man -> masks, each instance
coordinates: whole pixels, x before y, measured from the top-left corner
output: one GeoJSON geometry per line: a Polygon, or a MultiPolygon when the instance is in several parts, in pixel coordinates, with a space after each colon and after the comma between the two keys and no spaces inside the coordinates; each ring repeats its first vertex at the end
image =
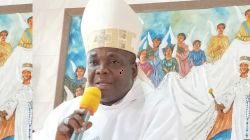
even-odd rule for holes
{"type": "Polygon", "coordinates": [[[173,50],[175,45],[170,44],[169,43],[163,52],[165,52],[165,58],[166,59],[162,60],[162,66],[165,73],[166,74],[170,72],[179,72],[179,68],[178,63],[176,58],[172,57],[173,50]]]}
{"type": "Polygon", "coordinates": [[[6,39],[8,35],[8,31],[6,30],[2,30],[0,33],[0,67],[6,62],[10,55],[12,51],[12,47],[11,44],[6,42],[6,39]]]}
{"type": "Polygon", "coordinates": [[[177,37],[178,41],[177,44],[177,48],[176,57],[178,61],[179,65],[179,72],[182,77],[184,77],[189,73],[190,69],[190,67],[188,59],[189,53],[189,49],[188,45],[185,44],[186,36],[184,33],[179,33],[177,37]]]}
{"type": "Polygon", "coordinates": [[[82,96],[84,90],[84,86],[83,88],[82,85],[81,85],[77,86],[77,88],[75,90],[75,97],[82,96]]]}
{"type": "Polygon", "coordinates": [[[6,103],[2,105],[0,105],[0,111],[4,112],[7,114],[6,118],[7,120],[13,116],[14,114],[15,116],[15,132],[14,139],[17,140],[32,140],[32,89],[30,85],[32,66],[32,64],[28,63],[26,63],[22,65],[22,83],[18,83],[15,88],[16,90],[16,95],[6,101],[6,103]]]}
{"type": "Polygon", "coordinates": [[[139,62],[137,62],[138,67],[142,70],[147,77],[150,78],[152,73],[153,73],[153,68],[151,64],[147,61],[147,53],[145,49],[144,49],[140,51],[139,50],[138,59],[139,57],[139,62]]]}
{"type": "Polygon", "coordinates": [[[137,77],[137,66],[135,61],[136,57],[133,47],[136,47],[139,41],[142,24],[132,9],[122,0],[107,0],[103,1],[97,0],[91,0],[85,9],[83,17],[82,28],[82,33],[87,54],[87,59],[88,85],[98,87],[102,93],[101,105],[94,116],[90,118],[90,122],[84,122],[81,116],[85,116],[85,111],[79,108],[80,99],[78,98],[64,103],[54,110],[46,121],[45,128],[40,134],[39,138],[47,136],[41,139],[54,140],[69,140],[74,130],[79,130],[83,124],[88,128],[84,133],[83,139],[90,140],[94,139],[111,140],[166,140],[168,139],[183,140],[183,130],[177,110],[173,102],[171,97],[167,98],[159,93],[155,93],[153,89],[150,91],[146,90],[147,87],[142,87],[141,81],[137,77]]]}
{"type": "Polygon", "coordinates": [[[209,42],[209,44],[207,50],[207,54],[209,58],[212,63],[215,62],[220,59],[228,47],[229,45],[229,40],[228,36],[224,35],[224,31],[226,27],[227,26],[223,23],[221,23],[217,25],[217,30],[218,34],[214,36],[212,36],[209,42]]]}
{"type": "Polygon", "coordinates": [[[206,62],[206,58],[205,53],[204,51],[200,49],[201,45],[201,41],[199,40],[195,40],[193,43],[193,49],[189,54],[189,59],[191,68],[193,66],[199,66],[206,62]]]}
{"type": "Polygon", "coordinates": [[[245,20],[241,25],[239,30],[236,36],[236,38],[242,41],[250,41],[250,9],[249,9],[245,11],[246,22],[245,20]]]}
{"type": "MultiPolygon", "coordinates": [[[[75,77],[76,78],[72,79],[68,76],[65,77],[65,79],[64,83],[67,88],[71,91],[72,94],[73,92],[73,96],[76,97],[75,92],[78,87],[81,86],[83,90],[85,87],[85,85],[87,80],[84,76],[85,72],[85,68],[82,66],[78,66],[75,71],[75,77]]],[[[66,92],[65,95],[68,95],[66,92]]],[[[67,99],[66,97],[65,99],[67,99]]]]}
{"type": "Polygon", "coordinates": [[[217,104],[216,106],[217,110],[225,113],[229,111],[231,106],[233,107],[232,118],[232,129],[231,140],[249,140],[250,138],[250,80],[249,73],[250,57],[248,56],[244,56],[240,57],[240,77],[238,77],[235,81],[234,79],[233,85],[230,90],[221,97],[217,99],[217,102],[222,104],[217,104]]]}
{"type": "Polygon", "coordinates": [[[20,40],[18,44],[20,47],[27,48],[29,49],[32,48],[32,28],[33,22],[33,18],[32,16],[27,19],[28,27],[29,28],[26,28],[22,35],[20,40]]]}

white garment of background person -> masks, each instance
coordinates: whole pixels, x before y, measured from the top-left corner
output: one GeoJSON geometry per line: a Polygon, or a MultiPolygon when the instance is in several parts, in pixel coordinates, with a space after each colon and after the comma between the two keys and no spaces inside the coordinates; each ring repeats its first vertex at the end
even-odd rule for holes
{"type": "Polygon", "coordinates": [[[0,110],[3,111],[5,110],[7,113],[8,114],[6,118],[8,119],[14,114],[12,113],[16,113],[15,120],[15,132],[14,139],[17,140],[32,140],[32,94],[33,92],[30,83],[26,84],[24,84],[24,81],[26,81],[30,82],[31,74],[29,79],[28,77],[30,76],[24,76],[27,71],[31,72],[30,68],[24,65],[29,64],[29,65],[31,64],[27,63],[23,65],[22,71],[23,79],[23,83],[19,83],[13,88],[17,89],[14,91],[16,92],[14,96],[7,100],[5,104],[3,105],[1,105],[0,110]]]}
{"type": "MultiPolygon", "coordinates": [[[[145,89],[141,82],[138,78],[134,84],[132,88],[126,96],[119,102],[114,105],[110,106],[100,105],[96,113],[89,119],[93,124],[93,126],[85,132],[82,140],[149,140],[185,140],[183,124],[182,126],[180,119],[179,114],[171,96],[167,96],[163,94],[166,91],[158,91],[145,89]]],[[[74,110],[79,109],[80,99],[79,97],[72,100],[65,102],[58,107],[50,114],[45,123],[44,128],[39,134],[34,137],[34,140],[54,140],[56,135],[57,127],[63,120],[63,119],[71,114],[74,110]]]]}
{"type": "MultiPolygon", "coordinates": [[[[227,112],[230,108],[233,103],[232,125],[232,129],[231,140],[239,140],[250,139],[250,79],[249,74],[247,71],[248,76],[246,75],[248,77],[239,77],[235,78],[232,87],[220,98],[215,99],[220,103],[222,103],[225,107],[222,112],[227,112]]],[[[249,62],[247,62],[248,66],[248,70],[249,72],[250,57],[247,57],[249,62]]],[[[243,58],[242,56],[241,59],[243,58]]]]}

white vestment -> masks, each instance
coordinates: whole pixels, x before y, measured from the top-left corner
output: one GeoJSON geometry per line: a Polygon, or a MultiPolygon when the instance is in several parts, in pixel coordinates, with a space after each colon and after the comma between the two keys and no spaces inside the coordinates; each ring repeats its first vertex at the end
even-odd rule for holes
{"type": "Polygon", "coordinates": [[[222,103],[225,107],[226,108],[222,111],[227,112],[230,108],[233,103],[232,125],[232,129],[231,140],[237,140],[250,139],[250,78],[238,78],[231,88],[229,89],[227,93],[225,93],[222,97],[217,99],[218,102],[222,103]]]}
{"type": "Polygon", "coordinates": [[[7,113],[8,114],[6,118],[8,119],[14,114],[12,113],[16,113],[15,120],[15,134],[14,139],[17,140],[32,140],[32,90],[30,86],[31,85],[26,85],[20,84],[15,87],[14,87],[17,91],[16,95],[11,98],[4,103],[6,104],[1,105],[0,108],[1,111],[5,110],[7,113]]]}
{"type": "MultiPolygon", "coordinates": [[[[100,105],[96,113],[89,119],[93,124],[91,128],[86,131],[85,132],[82,140],[184,140],[184,131],[179,116],[176,106],[173,101],[172,96],[167,96],[160,93],[155,93],[155,90],[148,90],[147,88],[143,88],[142,84],[137,80],[134,84],[132,88],[128,93],[122,100],[115,104],[111,106],[100,105]]],[[[36,134],[34,137],[35,140],[39,139],[54,140],[58,125],[67,117],[74,112],[74,110],[78,109],[79,107],[80,98],[79,97],[72,100],[66,102],[62,104],[53,111],[52,112],[47,119],[43,130],[36,134]]]]}

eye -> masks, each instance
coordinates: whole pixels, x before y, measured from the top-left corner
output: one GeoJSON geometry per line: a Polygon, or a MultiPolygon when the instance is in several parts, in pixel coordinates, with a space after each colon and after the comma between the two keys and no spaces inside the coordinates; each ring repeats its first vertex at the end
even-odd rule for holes
{"type": "Polygon", "coordinates": [[[90,60],[89,63],[89,65],[97,65],[99,63],[95,60],[90,60]]]}
{"type": "Polygon", "coordinates": [[[111,60],[111,63],[114,64],[119,64],[119,61],[115,60],[111,60]]]}

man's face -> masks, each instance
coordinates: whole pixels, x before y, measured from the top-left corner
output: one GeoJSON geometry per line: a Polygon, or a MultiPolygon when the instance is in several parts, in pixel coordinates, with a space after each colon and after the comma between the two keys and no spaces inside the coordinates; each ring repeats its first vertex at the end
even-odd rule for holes
{"type": "Polygon", "coordinates": [[[107,105],[111,105],[116,102],[123,98],[132,87],[133,83],[134,80],[137,75],[137,68],[136,63],[131,63],[128,58],[132,56],[130,53],[119,49],[111,48],[98,48],[90,51],[87,56],[88,64],[88,81],[90,86],[93,86],[97,87],[101,90],[102,94],[102,101],[101,99],[102,104],[107,105]]]}
{"type": "Polygon", "coordinates": [[[247,12],[245,16],[246,18],[246,20],[250,21],[250,12],[247,12]]]}
{"type": "Polygon", "coordinates": [[[76,88],[75,94],[77,97],[82,95],[83,91],[84,90],[80,87],[76,88]]]}
{"type": "Polygon", "coordinates": [[[28,24],[30,29],[31,27],[32,29],[33,22],[33,18],[29,19],[28,24]]]}
{"type": "Polygon", "coordinates": [[[223,34],[224,30],[224,26],[223,25],[219,25],[217,28],[218,35],[219,34],[223,34]]]}
{"type": "Polygon", "coordinates": [[[184,41],[184,37],[181,35],[179,35],[177,39],[178,39],[178,43],[183,43],[184,41]]]}
{"type": "Polygon", "coordinates": [[[5,42],[7,37],[7,33],[6,32],[2,32],[0,35],[1,42],[5,42]]]}
{"type": "Polygon", "coordinates": [[[84,69],[78,68],[76,72],[77,79],[83,79],[83,78],[85,71],[84,69]]]}
{"type": "Polygon", "coordinates": [[[153,48],[158,48],[160,43],[160,40],[157,38],[156,37],[153,41],[153,48]]]}
{"type": "Polygon", "coordinates": [[[165,53],[166,55],[166,57],[172,57],[172,52],[171,48],[167,48],[165,53]]]}
{"type": "Polygon", "coordinates": [[[31,78],[31,72],[27,70],[24,70],[22,73],[23,80],[25,81],[29,81],[31,78]]]}
{"type": "Polygon", "coordinates": [[[198,52],[200,49],[200,44],[198,42],[194,43],[194,47],[193,45],[194,51],[198,52]]]}
{"type": "Polygon", "coordinates": [[[241,63],[240,66],[240,74],[247,74],[249,70],[248,66],[249,65],[245,63],[241,63]]]}
{"type": "Polygon", "coordinates": [[[147,55],[146,51],[142,51],[140,55],[140,60],[142,61],[146,61],[146,57],[147,55]]]}

